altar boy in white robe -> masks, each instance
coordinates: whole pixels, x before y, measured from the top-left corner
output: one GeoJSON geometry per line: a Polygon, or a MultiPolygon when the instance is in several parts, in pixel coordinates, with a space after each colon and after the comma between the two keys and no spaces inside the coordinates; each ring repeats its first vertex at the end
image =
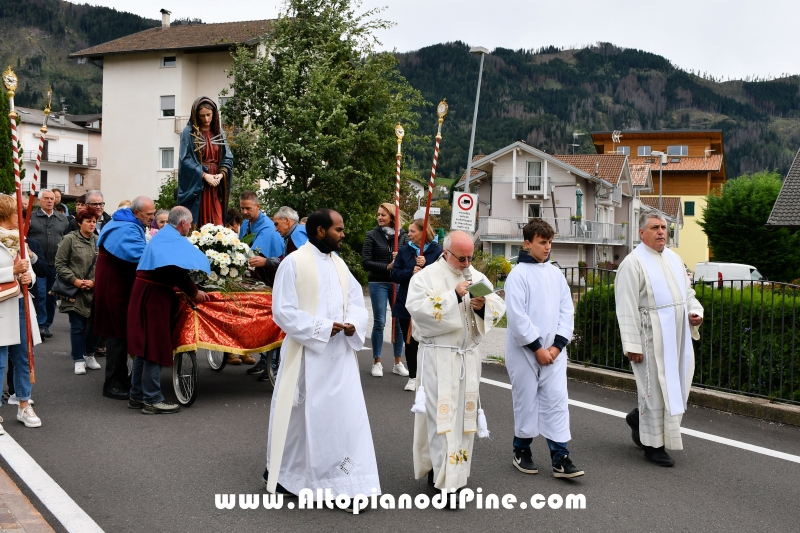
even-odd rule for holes
{"type": "Polygon", "coordinates": [[[481,372],[481,359],[478,346],[484,335],[497,325],[505,312],[505,302],[492,291],[484,297],[471,297],[466,287],[483,282],[491,290],[491,284],[485,276],[470,266],[474,248],[472,237],[461,231],[453,231],[444,239],[442,256],[435,262],[411,277],[405,306],[412,318],[413,336],[419,343],[416,401],[412,410],[415,414],[413,457],[415,479],[428,476],[428,483],[439,489],[457,489],[466,485],[473,459],[472,449],[475,435],[489,436],[479,399],[479,383],[481,372]]]}
{"type": "Polygon", "coordinates": [[[306,226],[309,241],[283,260],[277,271],[273,294],[273,315],[275,321],[287,335],[281,350],[281,363],[271,404],[265,483],[269,492],[298,494],[301,489],[312,489],[316,500],[317,489],[330,489],[333,497],[381,494],[373,442],[355,352],[363,347],[368,316],[361,287],[338,255],[344,236],[343,219],[336,211],[321,209],[309,215],[306,226]]]}
{"type": "Polygon", "coordinates": [[[536,217],[523,228],[524,248],[519,255],[518,265],[509,273],[505,286],[507,310],[506,365],[511,382],[515,424],[513,465],[524,474],[535,474],[539,472],[532,458],[531,444],[535,436],[543,435],[549,448],[554,478],[572,478],[584,475],[583,471],[573,465],[566,444],[571,439],[568,404],[566,347],[572,337],[574,325],[574,307],[569,287],[561,270],[548,261],[555,232],[548,222],[536,217]]]}
{"type": "Polygon", "coordinates": [[[666,247],[667,237],[667,224],[662,215],[652,211],[642,213],[639,222],[640,245],[624,259],[618,270],[615,283],[616,312],[619,323],[623,350],[630,359],[638,390],[638,407],[627,415],[626,420],[631,429],[633,442],[644,450],[646,459],[659,466],[671,467],[675,462],[665,449],[682,450],[680,426],[682,415],[685,411],[694,371],[694,356],[691,338],[699,339],[698,329],[703,320],[703,308],[696,298],[680,256],[666,247]]]}

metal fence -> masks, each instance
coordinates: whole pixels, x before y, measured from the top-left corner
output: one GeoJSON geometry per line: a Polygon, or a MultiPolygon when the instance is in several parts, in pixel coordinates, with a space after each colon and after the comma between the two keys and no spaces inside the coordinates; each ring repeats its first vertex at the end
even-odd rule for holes
{"type": "MultiPolygon", "coordinates": [[[[704,321],[700,329],[700,340],[694,341],[695,369],[693,385],[800,405],[800,335],[798,301],[800,286],[774,282],[752,282],[748,280],[733,280],[720,283],[699,281],[694,284],[697,299],[704,307],[704,321]]],[[[574,338],[569,353],[571,361],[631,373],[630,363],[623,353],[616,313],[614,286],[615,271],[576,267],[562,269],[571,288],[576,309],[574,338]]]]}

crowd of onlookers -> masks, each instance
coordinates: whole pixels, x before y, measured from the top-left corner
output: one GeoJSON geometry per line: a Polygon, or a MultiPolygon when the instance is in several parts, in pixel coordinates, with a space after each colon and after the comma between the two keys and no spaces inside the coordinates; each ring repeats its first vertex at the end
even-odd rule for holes
{"type": "MultiPolygon", "coordinates": [[[[94,334],[91,317],[98,239],[103,226],[113,219],[107,212],[102,192],[94,189],[77,198],[73,210],[64,204],[59,190],[41,190],[37,205],[29,206],[29,199],[23,195],[23,211],[32,210],[26,236],[31,255],[28,261],[15,260],[16,251],[4,241],[0,246],[0,282],[9,282],[14,279],[31,281],[30,294],[36,320],[31,333],[36,344],[52,337],[51,327],[57,310],[69,316],[71,355],[76,376],[102,368],[97,359],[105,356],[105,340],[94,334]]],[[[377,210],[377,226],[366,234],[362,255],[364,268],[367,272],[374,319],[371,339],[374,361],[370,375],[377,377],[384,376],[381,359],[388,309],[391,305],[392,341],[394,362],[391,372],[410,379],[404,389],[415,390],[417,344],[410,333],[410,317],[405,307],[405,297],[411,276],[438,259],[443,250],[429,225],[423,236],[423,220],[413,220],[395,236],[394,206],[385,202],[377,210]],[[404,347],[408,369],[402,362],[404,347]]],[[[32,408],[23,305],[21,297],[0,301],[0,320],[4,329],[0,336],[0,377],[8,360],[8,393],[4,394],[3,401],[19,405],[18,419],[30,427],[42,425],[32,408]]],[[[292,208],[283,207],[274,214],[265,230],[280,235],[276,256],[256,257],[251,265],[264,274],[266,284],[282,258],[305,242],[295,238],[305,234],[303,222],[292,208]]],[[[264,215],[256,198],[241,199],[242,212],[232,208],[226,213],[225,225],[237,233],[248,234],[264,215]]],[[[0,237],[17,229],[16,203],[13,197],[4,195],[0,199],[0,237]]],[[[227,354],[227,364],[254,364],[248,374],[262,374],[268,362],[265,353],[258,362],[252,356],[227,354]]],[[[157,210],[146,232],[148,240],[167,224],[168,210],[157,210]]],[[[117,208],[130,207],[131,201],[123,200],[117,208]]]]}

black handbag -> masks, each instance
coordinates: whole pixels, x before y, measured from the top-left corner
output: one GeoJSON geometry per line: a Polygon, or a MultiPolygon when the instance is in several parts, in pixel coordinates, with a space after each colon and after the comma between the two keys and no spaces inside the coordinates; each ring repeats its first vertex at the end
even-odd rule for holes
{"type": "MultiPolygon", "coordinates": [[[[65,281],[61,278],[57,276],[49,293],[61,298],[66,299],[71,301],[75,301],[75,298],[79,290],[79,288],[65,281]]],[[[91,271],[94,266],[97,257],[97,253],[95,253],[92,261],[87,272],[81,279],[84,279],[91,271]]]]}

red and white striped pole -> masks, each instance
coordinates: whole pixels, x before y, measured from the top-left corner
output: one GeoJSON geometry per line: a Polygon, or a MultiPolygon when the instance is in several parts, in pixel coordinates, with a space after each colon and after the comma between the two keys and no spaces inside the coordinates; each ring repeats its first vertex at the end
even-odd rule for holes
{"type": "MultiPolygon", "coordinates": [[[[6,88],[10,104],[10,111],[9,116],[11,128],[13,162],[15,178],[15,186],[20,247],[19,255],[22,260],[28,259],[26,240],[26,232],[24,226],[24,218],[22,210],[22,204],[20,170],[19,141],[16,122],[17,116],[14,106],[14,96],[17,85],[17,78],[9,66],[3,74],[3,82],[6,88]]],[[[33,344],[31,325],[31,318],[27,284],[20,284],[22,289],[24,310],[26,322],[27,343],[30,375],[30,382],[35,383],[33,344]]]]}
{"type": "Polygon", "coordinates": [[[448,112],[449,106],[444,98],[437,107],[438,123],[438,127],[431,175],[428,190],[428,195],[422,233],[423,237],[422,245],[419,250],[419,255],[424,254],[424,244],[426,240],[429,216],[431,206],[434,183],[435,183],[436,167],[438,159],[439,148],[441,139],[442,124],[448,112]]]}
{"type": "MultiPolygon", "coordinates": [[[[397,140],[396,169],[395,207],[395,221],[394,250],[395,253],[399,252],[400,210],[401,167],[401,160],[402,156],[401,149],[402,141],[404,134],[404,129],[399,122],[395,128],[395,133],[397,140]]],[[[397,318],[393,316],[392,321],[392,331],[391,338],[393,343],[395,342],[397,322],[397,318]]],[[[392,305],[393,307],[396,300],[397,285],[393,284],[392,305]]]]}
{"type": "Polygon", "coordinates": [[[48,89],[47,104],[44,110],[44,118],[43,123],[40,129],[40,135],[36,161],[30,189],[29,202],[25,219],[25,232],[27,233],[30,223],[31,216],[34,206],[34,202],[37,197],[39,176],[40,176],[41,160],[47,128],[47,124],[51,110],[50,106],[51,102],[52,89],[48,89]]]}

